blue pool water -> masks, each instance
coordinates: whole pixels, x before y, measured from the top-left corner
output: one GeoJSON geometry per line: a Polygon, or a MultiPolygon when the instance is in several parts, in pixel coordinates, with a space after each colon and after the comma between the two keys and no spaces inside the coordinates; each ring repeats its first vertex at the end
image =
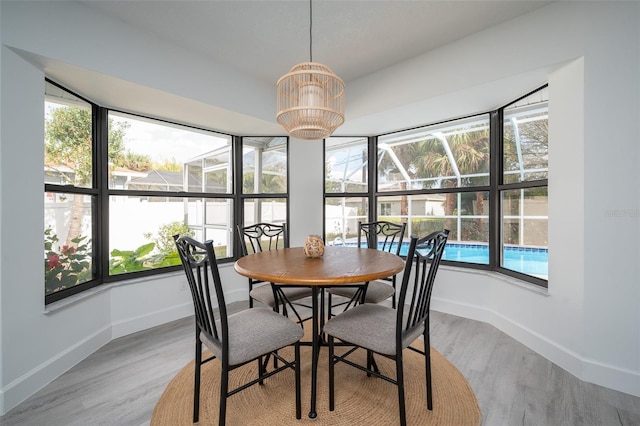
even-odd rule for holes
{"type": "MultiPolygon", "coordinates": [[[[504,248],[503,261],[503,267],[512,270],[546,279],[548,275],[548,250],[541,248],[522,247],[514,246],[508,246],[504,248]]],[[[442,258],[446,260],[484,264],[488,264],[489,260],[489,255],[488,246],[484,245],[466,244],[447,244],[442,258]]]]}
{"type": "MultiPolygon", "coordinates": [[[[539,248],[512,246],[508,246],[504,248],[504,267],[508,269],[530,275],[537,276],[544,279],[548,278],[548,250],[543,248],[539,248]]],[[[487,245],[479,244],[467,244],[447,243],[443,256],[443,260],[457,261],[480,264],[489,264],[489,253],[487,245]]],[[[402,243],[400,255],[406,255],[408,248],[408,243],[402,243]]],[[[356,243],[346,243],[346,245],[356,245],[356,243]]]]}

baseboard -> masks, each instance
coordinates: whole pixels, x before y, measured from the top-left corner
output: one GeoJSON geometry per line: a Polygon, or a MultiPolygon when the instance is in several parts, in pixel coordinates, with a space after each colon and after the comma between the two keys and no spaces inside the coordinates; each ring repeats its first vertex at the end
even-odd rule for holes
{"type": "Polygon", "coordinates": [[[437,311],[488,323],[567,371],[581,380],[640,397],[640,372],[622,369],[615,366],[603,364],[584,357],[573,351],[524,326],[497,312],[483,307],[451,300],[432,297],[431,308],[437,311]]]}
{"type": "Polygon", "coordinates": [[[81,361],[111,340],[111,326],[106,326],[63,351],[8,384],[0,390],[0,415],[3,415],[15,407],[81,361]]]}
{"type": "Polygon", "coordinates": [[[586,381],[640,397],[640,372],[636,371],[628,370],[586,359],[584,362],[584,380],[586,381]]]}

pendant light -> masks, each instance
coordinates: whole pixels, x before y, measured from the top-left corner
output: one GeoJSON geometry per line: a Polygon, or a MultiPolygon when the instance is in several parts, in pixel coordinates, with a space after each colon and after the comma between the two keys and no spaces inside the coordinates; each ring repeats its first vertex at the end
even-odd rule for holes
{"type": "Polygon", "coordinates": [[[310,140],[323,139],[329,137],[338,127],[344,123],[344,82],[325,65],[313,62],[312,51],[312,5],[310,0],[309,5],[310,14],[309,39],[310,60],[293,66],[290,71],[277,81],[277,122],[283,126],[290,136],[301,139],[310,140]]]}

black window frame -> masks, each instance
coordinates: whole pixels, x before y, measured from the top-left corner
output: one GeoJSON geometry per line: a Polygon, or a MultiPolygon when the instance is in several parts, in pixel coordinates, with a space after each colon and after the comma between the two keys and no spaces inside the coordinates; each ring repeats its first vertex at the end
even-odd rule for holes
{"type": "MultiPolygon", "coordinates": [[[[533,284],[542,288],[548,288],[548,280],[505,268],[501,266],[501,195],[502,191],[513,189],[548,187],[548,179],[534,180],[507,184],[503,184],[503,124],[504,110],[511,105],[549,86],[545,84],[513,100],[494,110],[479,113],[386,133],[368,137],[368,165],[377,165],[378,142],[379,137],[421,128],[429,127],[485,115],[489,116],[490,140],[489,181],[488,185],[450,188],[392,191],[378,191],[378,178],[377,167],[367,167],[369,190],[365,193],[342,192],[344,193],[326,192],[326,185],[323,185],[323,198],[325,205],[327,199],[333,198],[356,197],[366,197],[368,201],[368,221],[374,221],[378,219],[377,202],[380,197],[411,195],[478,192],[479,191],[488,192],[489,196],[488,214],[489,218],[488,229],[489,259],[488,264],[482,264],[457,261],[442,260],[443,264],[458,267],[496,272],[505,275],[533,284]]],[[[326,239],[326,208],[323,214],[323,234],[326,239]]],[[[325,140],[323,146],[323,161],[326,162],[327,145],[325,140]]],[[[359,138],[357,135],[339,137],[352,138],[359,138]]],[[[324,184],[327,178],[325,169],[323,179],[324,184]]]]}
{"type": "MultiPolygon", "coordinates": [[[[290,140],[288,136],[259,136],[262,137],[282,137],[286,138],[286,152],[287,158],[286,165],[287,169],[286,186],[286,193],[244,193],[243,183],[244,169],[242,156],[243,148],[243,138],[256,138],[256,136],[246,136],[238,136],[238,142],[236,152],[241,154],[235,156],[234,161],[234,172],[237,172],[238,178],[234,180],[234,185],[235,191],[238,196],[238,204],[235,209],[235,222],[234,227],[245,227],[244,219],[245,215],[245,201],[252,199],[266,199],[275,198],[286,199],[286,224],[289,229],[290,226],[289,220],[290,218],[290,201],[289,197],[290,187],[290,140]]],[[[238,233],[234,231],[234,260],[242,256],[241,246],[242,242],[238,233]]],[[[286,236],[285,245],[289,245],[290,232],[286,232],[286,236]]]]}
{"type": "Polygon", "coordinates": [[[228,264],[234,262],[241,256],[240,242],[235,230],[238,225],[242,226],[244,213],[243,208],[245,198],[285,198],[287,204],[286,211],[287,223],[290,217],[290,204],[289,199],[290,177],[289,136],[258,136],[261,137],[286,137],[287,161],[286,194],[242,194],[242,187],[242,142],[242,136],[167,120],[136,113],[101,106],[45,76],[45,81],[75,96],[91,105],[92,113],[93,155],[93,175],[92,188],[81,188],[68,185],[44,184],[44,192],[59,193],[77,193],[91,195],[93,200],[92,220],[92,255],[93,279],[66,289],[60,290],[45,296],[45,305],[58,301],[102,285],[139,278],[154,276],[180,271],[182,266],[178,265],[112,275],[109,274],[109,197],[114,196],[156,196],[202,199],[220,199],[231,200],[233,204],[232,236],[230,241],[233,245],[232,256],[220,259],[219,264],[228,264]],[[232,193],[213,193],[174,191],[126,190],[109,188],[108,155],[108,115],[110,111],[131,116],[179,126],[192,129],[231,137],[232,193]]]}
{"type": "Polygon", "coordinates": [[[511,277],[523,280],[546,289],[548,288],[548,280],[509,269],[501,266],[501,249],[503,238],[502,231],[502,221],[501,196],[502,192],[515,189],[540,188],[548,188],[548,178],[511,183],[504,183],[503,163],[504,157],[504,143],[503,132],[504,112],[509,106],[542,90],[549,87],[545,84],[511,101],[492,113],[492,135],[495,127],[496,142],[495,146],[496,152],[492,159],[491,177],[492,183],[492,192],[490,196],[492,200],[490,208],[490,220],[493,212],[493,226],[497,228],[496,232],[490,232],[490,263],[495,271],[511,277]]]}

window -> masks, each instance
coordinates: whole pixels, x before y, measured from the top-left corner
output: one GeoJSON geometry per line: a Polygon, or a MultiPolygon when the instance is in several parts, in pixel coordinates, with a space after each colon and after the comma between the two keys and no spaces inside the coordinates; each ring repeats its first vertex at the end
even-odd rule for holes
{"type": "Polygon", "coordinates": [[[351,193],[367,193],[369,190],[368,175],[369,166],[368,161],[368,140],[365,138],[330,138],[325,141],[325,192],[338,194],[351,193]]]}
{"type": "Polygon", "coordinates": [[[102,283],[177,270],[180,264],[172,236],[176,234],[189,234],[200,240],[213,240],[217,258],[223,262],[233,260],[240,252],[234,245],[237,225],[257,221],[284,222],[288,221],[288,137],[237,137],[175,123],[107,109],[93,104],[47,80],[45,87],[45,212],[44,246],[45,270],[45,302],[50,303],[102,283]]]}
{"type": "Polygon", "coordinates": [[[109,142],[108,156],[109,178],[109,269],[109,276],[170,266],[181,265],[171,237],[176,234],[189,234],[200,240],[213,239],[217,258],[233,257],[233,210],[232,137],[225,135],[117,112],[109,111],[109,142]]]}
{"type": "Polygon", "coordinates": [[[48,82],[45,86],[44,123],[45,127],[44,152],[44,182],[45,186],[44,229],[45,296],[50,298],[57,293],[73,294],[80,288],[89,286],[96,278],[94,217],[96,212],[97,194],[94,172],[95,143],[93,135],[93,118],[92,105],[67,91],[48,82]]]}
{"type": "Polygon", "coordinates": [[[380,216],[390,216],[393,214],[391,209],[392,203],[390,202],[380,202],[379,205],[380,216]]]}
{"type": "Polygon", "coordinates": [[[508,273],[514,272],[529,275],[545,281],[548,277],[548,185],[547,181],[548,169],[548,91],[545,87],[505,107],[503,115],[502,164],[501,183],[499,187],[501,210],[500,228],[501,230],[500,265],[508,273]]]}
{"type": "MultiPolygon", "coordinates": [[[[489,115],[483,115],[422,128],[382,136],[378,137],[378,192],[489,186],[489,115]]],[[[452,203],[447,207],[455,207],[452,203]]]]}
{"type": "Polygon", "coordinates": [[[369,207],[371,198],[370,192],[369,143],[368,138],[351,138],[333,137],[325,140],[325,242],[330,245],[340,245],[350,241],[357,237],[358,222],[368,222],[370,218],[370,211],[369,207]]]}
{"type": "Polygon", "coordinates": [[[286,223],[288,215],[288,180],[287,176],[288,164],[288,139],[284,137],[242,137],[242,185],[243,211],[242,226],[247,226],[259,223],[286,223]]]}
{"type": "Polygon", "coordinates": [[[407,221],[407,235],[425,235],[433,231],[445,228],[450,230],[447,249],[443,259],[480,264],[489,264],[489,234],[488,221],[490,149],[490,121],[488,115],[481,115],[411,130],[380,136],[378,140],[377,172],[378,218],[382,220],[407,221]],[[480,246],[484,250],[477,252],[461,251],[452,249],[470,245],[480,246]],[[384,195],[393,191],[394,195],[384,195]],[[382,208],[386,203],[390,208],[382,208]]]}
{"type": "Polygon", "coordinates": [[[495,270],[547,287],[547,248],[548,94],[545,86],[497,111],[368,138],[330,138],[325,141],[325,237],[328,244],[354,241],[358,221],[384,220],[407,223],[406,235],[425,235],[435,230],[450,229],[450,234],[443,260],[462,266],[495,270]]]}

